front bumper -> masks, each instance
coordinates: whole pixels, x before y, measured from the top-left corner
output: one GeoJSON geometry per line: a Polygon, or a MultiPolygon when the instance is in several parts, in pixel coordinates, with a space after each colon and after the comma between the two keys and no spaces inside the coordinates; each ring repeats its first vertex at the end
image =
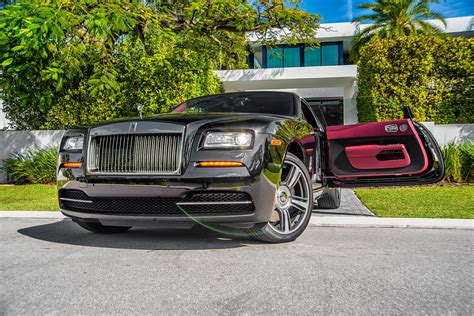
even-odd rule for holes
{"type": "Polygon", "coordinates": [[[156,184],[88,183],[74,180],[64,183],[59,189],[59,202],[62,213],[74,219],[90,221],[98,221],[104,225],[121,226],[144,226],[187,227],[199,223],[234,224],[229,226],[244,227],[250,227],[258,223],[269,222],[274,206],[276,186],[263,175],[254,180],[240,181],[233,183],[228,181],[222,182],[217,179],[214,183],[191,182],[179,183],[176,179],[156,184]]]}

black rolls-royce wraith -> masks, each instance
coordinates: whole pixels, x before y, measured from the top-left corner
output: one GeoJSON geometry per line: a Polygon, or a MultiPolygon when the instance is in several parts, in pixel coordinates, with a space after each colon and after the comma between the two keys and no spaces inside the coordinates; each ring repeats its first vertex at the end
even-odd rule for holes
{"type": "Polygon", "coordinates": [[[122,232],[134,226],[190,227],[198,223],[207,226],[226,226],[245,231],[256,238],[267,242],[282,242],[294,240],[304,231],[310,219],[313,206],[321,208],[337,208],[340,203],[340,187],[407,185],[425,184],[439,181],[443,177],[444,166],[438,145],[427,129],[413,121],[410,110],[406,108],[406,118],[392,121],[339,126],[325,126],[324,119],[319,109],[312,110],[305,101],[295,94],[282,92],[241,92],[202,97],[184,102],[168,113],[144,118],[136,118],[104,123],[85,128],[68,129],[61,140],[57,172],[60,208],[63,213],[88,230],[100,233],[122,232]]]}

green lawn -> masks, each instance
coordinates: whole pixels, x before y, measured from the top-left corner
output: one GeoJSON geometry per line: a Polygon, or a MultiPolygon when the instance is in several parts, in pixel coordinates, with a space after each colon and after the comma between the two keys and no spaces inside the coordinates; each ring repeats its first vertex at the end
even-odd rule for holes
{"type": "MultiPolygon", "coordinates": [[[[356,194],[369,209],[379,216],[384,217],[442,218],[474,218],[474,186],[419,186],[421,187],[381,188],[357,189],[356,194]]],[[[57,193],[55,185],[24,185],[18,186],[0,185],[0,210],[31,210],[46,211],[58,210],[57,193]]]]}
{"type": "Polygon", "coordinates": [[[355,190],[356,194],[367,207],[378,216],[385,217],[437,218],[463,218],[474,219],[474,186],[421,186],[419,187],[409,187],[377,188],[359,189],[355,190]]]}
{"type": "Polygon", "coordinates": [[[24,185],[18,186],[0,185],[0,210],[17,210],[40,211],[55,211],[59,209],[58,203],[56,186],[52,185],[45,185],[37,184],[35,185],[24,185]]]}

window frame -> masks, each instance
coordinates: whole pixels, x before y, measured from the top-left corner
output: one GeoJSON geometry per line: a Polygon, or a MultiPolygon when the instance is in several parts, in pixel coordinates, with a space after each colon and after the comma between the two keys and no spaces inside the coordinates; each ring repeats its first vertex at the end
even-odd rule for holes
{"type": "MultiPolygon", "coordinates": [[[[338,48],[338,65],[344,65],[343,41],[335,41],[333,42],[321,42],[318,48],[321,49],[319,58],[321,65],[317,66],[305,66],[305,48],[311,48],[303,44],[290,45],[284,44],[280,44],[273,47],[262,46],[262,63],[261,67],[264,69],[287,68],[293,68],[299,66],[293,66],[289,67],[285,66],[284,61],[284,48],[299,48],[299,58],[300,60],[299,67],[309,67],[332,66],[336,65],[323,65],[322,62],[323,54],[322,47],[337,44],[338,48]],[[274,48],[283,48],[282,67],[268,67],[268,59],[269,49],[274,48]]],[[[247,59],[249,68],[254,70],[255,66],[254,60],[255,56],[254,53],[249,50],[249,54],[247,59]]]]}

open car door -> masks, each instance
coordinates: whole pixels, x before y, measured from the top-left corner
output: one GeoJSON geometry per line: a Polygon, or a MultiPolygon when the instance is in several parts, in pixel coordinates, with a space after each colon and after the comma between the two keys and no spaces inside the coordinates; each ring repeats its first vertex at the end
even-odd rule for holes
{"type": "Polygon", "coordinates": [[[364,186],[384,186],[430,184],[440,181],[444,175],[444,164],[438,144],[430,132],[423,126],[414,122],[409,118],[397,120],[339,126],[329,126],[326,130],[327,149],[328,153],[327,168],[327,177],[334,185],[351,187],[364,186]]]}

